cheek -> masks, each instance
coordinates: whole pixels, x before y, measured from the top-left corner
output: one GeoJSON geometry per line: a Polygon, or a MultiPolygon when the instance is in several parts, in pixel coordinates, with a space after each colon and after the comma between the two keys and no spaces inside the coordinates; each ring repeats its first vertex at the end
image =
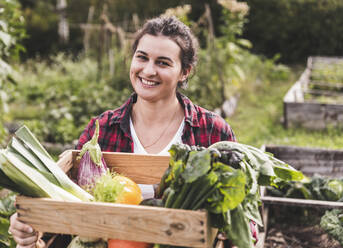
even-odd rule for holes
{"type": "Polygon", "coordinates": [[[129,74],[131,79],[136,75],[139,69],[136,63],[131,63],[129,74]]]}

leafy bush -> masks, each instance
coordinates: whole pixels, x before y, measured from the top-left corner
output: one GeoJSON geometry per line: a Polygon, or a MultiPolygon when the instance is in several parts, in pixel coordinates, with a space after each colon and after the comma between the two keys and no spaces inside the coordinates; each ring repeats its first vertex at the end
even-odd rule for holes
{"type": "Polygon", "coordinates": [[[245,28],[244,37],[252,41],[254,45],[253,51],[257,53],[266,55],[271,58],[276,54],[280,53],[283,62],[294,62],[305,61],[307,56],[316,55],[327,55],[342,56],[343,52],[343,14],[343,1],[339,0],[246,0],[251,9],[248,17],[249,21],[245,28]]]}
{"type": "MultiPolygon", "coordinates": [[[[109,79],[103,78],[97,81],[97,66],[95,62],[89,59],[81,58],[75,61],[62,54],[51,58],[51,63],[34,61],[28,61],[26,65],[21,67],[19,73],[16,74],[16,80],[21,83],[17,86],[16,91],[12,92],[11,107],[11,111],[12,119],[19,120],[24,123],[42,140],[54,143],[70,143],[79,137],[91,117],[95,116],[106,110],[115,108],[122,104],[127,98],[131,91],[129,82],[127,77],[126,81],[119,82],[110,78],[109,79]],[[119,90],[117,85],[122,85],[119,90]]],[[[119,80],[123,77],[117,77],[119,80]]],[[[120,72],[118,64],[118,72],[120,72]]]]}
{"type": "Polygon", "coordinates": [[[8,94],[6,89],[10,87],[10,83],[14,83],[12,76],[12,68],[10,64],[11,60],[16,59],[21,51],[25,49],[19,43],[25,36],[25,31],[23,28],[24,20],[22,14],[20,10],[20,6],[19,2],[15,0],[10,1],[2,1],[0,4],[0,144],[2,143],[6,135],[6,132],[3,125],[4,116],[7,111],[7,102],[8,94]]]}
{"type": "Polygon", "coordinates": [[[16,195],[12,192],[10,192],[5,189],[0,188],[0,248],[12,248],[16,247],[16,244],[12,237],[8,232],[9,224],[10,226],[10,222],[9,220],[11,215],[16,211],[15,206],[15,199],[16,195]]]}

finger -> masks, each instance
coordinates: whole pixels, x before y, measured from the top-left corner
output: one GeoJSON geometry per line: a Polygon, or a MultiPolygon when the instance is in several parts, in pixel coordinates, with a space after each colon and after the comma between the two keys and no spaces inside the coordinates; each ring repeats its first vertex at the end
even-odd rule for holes
{"type": "Polygon", "coordinates": [[[17,245],[16,248],[34,248],[37,246],[34,244],[26,246],[17,245]]]}
{"type": "Polygon", "coordinates": [[[10,217],[10,226],[9,230],[12,234],[16,233],[21,232],[25,233],[30,234],[34,232],[33,228],[31,226],[24,223],[18,220],[17,215],[17,213],[16,213],[10,217]]]}
{"type": "Polygon", "coordinates": [[[19,246],[22,247],[28,248],[29,247],[35,247],[36,242],[38,238],[38,235],[36,234],[34,235],[33,235],[29,237],[24,238],[20,238],[17,236],[13,236],[14,239],[19,246]]]}
{"type": "Polygon", "coordinates": [[[28,238],[35,237],[35,239],[37,239],[37,235],[38,236],[36,232],[29,233],[20,231],[21,230],[13,229],[11,232],[14,239],[16,240],[20,240],[28,238]]]}

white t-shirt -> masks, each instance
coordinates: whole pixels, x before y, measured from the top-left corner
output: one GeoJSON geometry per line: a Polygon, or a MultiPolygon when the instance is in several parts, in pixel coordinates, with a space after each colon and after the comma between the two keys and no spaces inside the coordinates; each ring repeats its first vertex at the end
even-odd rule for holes
{"type": "MultiPolygon", "coordinates": [[[[169,155],[169,150],[172,145],[178,143],[182,143],[182,135],[184,127],[184,120],[183,120],[174,136],[167,146],[158,153],[156,154],[159,155],[169,155]]],[[[130,119],[130,127],[131,135],[133,140],[134,148],[134,153],[139,154],[148,154],[139,140],[134,128],[131,118],[130,119]]],[[[143,199],[153,198],[154,196],[154,192],[153,187],[152,185],[144,184],[139,184],[137,185],[141,188],[143,199]]]]}

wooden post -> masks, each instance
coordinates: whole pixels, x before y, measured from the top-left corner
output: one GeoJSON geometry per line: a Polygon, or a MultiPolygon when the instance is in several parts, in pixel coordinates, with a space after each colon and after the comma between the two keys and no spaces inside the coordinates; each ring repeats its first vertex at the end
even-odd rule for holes
{"type": "Polygon", "coordinates": [[[86,28],[84,30],[84,40],[83,38],[84,51],[86,55],[88,54],[90,45],[89,44],[90,35],[91,31],[90,30],[90,26],[93,20],[94,12],[95,9],[94,6],[90,6],[88,13],[86,28]]]}
{"type": "Polygon", "coordinates": [[[69,38],[69,27],[68,22],[66,16],[66,12],[67,4],[66,0],[57,0],[57,3],[56,8],[59,16],[58,31],[59,36],[59,40],[62,44],[66,44],[68,42],[69,38]]]}

